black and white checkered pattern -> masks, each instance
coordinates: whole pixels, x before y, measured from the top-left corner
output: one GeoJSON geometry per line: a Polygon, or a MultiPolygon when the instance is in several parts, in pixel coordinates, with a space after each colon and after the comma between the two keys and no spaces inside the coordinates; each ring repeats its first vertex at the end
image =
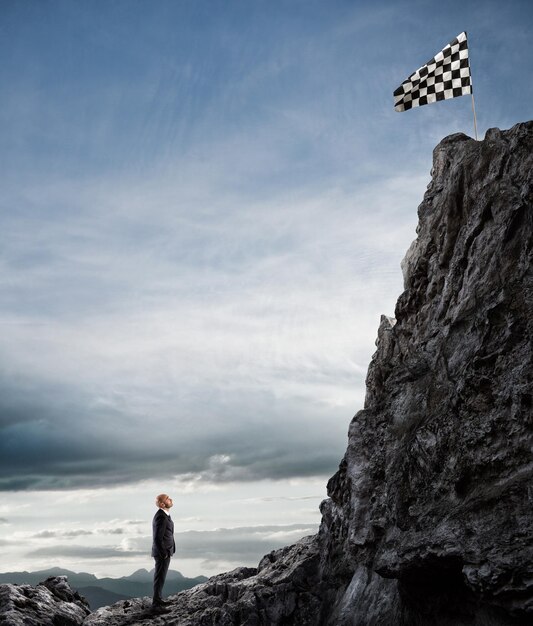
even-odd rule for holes
{"type": "Polygon", "coordinates": [[[439,53],[405,80],[394,92],[394,102],[395,110],[400,112],[423,105],[472,93],[472,86],[468,55],[467,36],[466,32],[462,32],[439,53]]]}

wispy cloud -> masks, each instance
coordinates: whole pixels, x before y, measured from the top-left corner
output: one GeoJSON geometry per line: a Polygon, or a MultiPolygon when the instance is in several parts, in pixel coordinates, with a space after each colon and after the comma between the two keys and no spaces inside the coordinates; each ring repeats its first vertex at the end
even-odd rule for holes
{"type": "Polygon", "coordinates": [[[181,546],[179,552],[182,558],[201,558],[205,560],[238,560],[248,561],[250,557],[262,552],[263,554],[293,542],[307,535],[314,534],[317,530],[316,525],[307,525],[295,524],[287,526],[269,526],[247,527],[228,529],[219,529],[211,531],[192,531],[177,534],[178,542],[181,546]]]}
{"type": "Polygon", "coordinates": [[[55,545],[46,547],[38,548],[30,552],[27,556],[32,557],[51,557],[56,560],[62,558],[74,558],[99,560],[108,559],[132,559],[141,556],[146,556],[145,552],[126,551],[112,546],[93,546],[71,545],[55,545]]]}
{"type": "MultiPolygon", "coordinates": [[[[268,525],[232,528],[222,528],[209,531],[189,531],[176,533],[175,537],[178,548],[176,558],[182,560],[200,560],[206,570],[212,570],[227,563],[256,563],[264,554],[300,539],[317,531],[317,524],[292,524],[290,525],[268,525]]],[[[95,546],[60,544],[37,548],[27,553],[28,557],[42,558],[51,557],[55,560],[80,558],[78,559],[99,561],[103,559],[135,559],[148,556],[151,546],[151,537],[126,538],[117,546],[95,546]]],[[[55,537],[64,537],[69,535],[57,533],[55,537]]]]}
{"type": "Polygon", "coordinates": [[[40,539],[59,538],[57,537],[66,538],[73,538],[81,536],[93,535],[94,531],[79,529],[77,530],[44,530],[40,531],[33,536],[34,539],[40,539]]]}
{"type": "Polygon", "coordinates": [[[278,496],[255,498],[250,498],[234,500],[234,501],[241,502],[253,503],[264,502],[294,502],[311,500],[316,501],[320,499],[321,495],[315,495],[313,496],[296,496],[292,497],[286,496],[278,496]]]}
{"type": "Polygon", "coordinates": [[[79,529],[73,530],[42,530],[35,534],[32,538],[37,539],[64,538],[70,539],[71,538],[75,538],[81,536],[91,536],[100,534],[103,535],[123,535],[127,533],[127,530],[123,528],[111,528],[107,529],[101,528],[102,529],[90,530],[79,529]]]}

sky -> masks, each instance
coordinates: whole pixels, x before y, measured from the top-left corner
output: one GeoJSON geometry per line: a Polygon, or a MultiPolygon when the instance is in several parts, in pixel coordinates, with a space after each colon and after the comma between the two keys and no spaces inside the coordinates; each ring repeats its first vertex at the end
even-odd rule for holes
{"type": "Polygon", "coordinates": [[[403,286],[400,262],[416,234],[417,210],[430,179],[433,147],[445,136],[459,131],[474,136],[471,97],[462,97],[397,114],[391,92],[463,30],[467,30],[480,140],[489,127],[507,128],[532,118],[533,84],[530,71],[533,10],[530,2],[286,0],[157,0],[0,0],[0,181],[0,546],[3,571],[36,570],[54,566],[116,577],[152,566],[149,551],[155,494],[172,494],[178,551],[171,567],[187,575],[209,575],[241,565],[255,566],[263,554],[317,531],[320,520],[319,505],[346,449],[348,423],[364,402],[366,370],[373,353],[380,314],[392,315],[403,286]]]}

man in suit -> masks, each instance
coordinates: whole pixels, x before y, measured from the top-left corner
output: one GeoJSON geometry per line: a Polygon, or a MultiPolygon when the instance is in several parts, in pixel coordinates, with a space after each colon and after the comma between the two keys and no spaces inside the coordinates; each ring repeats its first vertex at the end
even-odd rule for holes
{"type": "Polygon", "coordinates": [[[174,524],[170,516],[170,509],[173,505],[172,499],[166,494],[161,494],[157,496],[155,503],[158,509],[153,519],[153,533],[152,556],[155,560],[155,565],[153,585],[153,609],[160,612],[165,611],[165,606],[170,603],[164,601],[162,597],[162,591],[169,567],[171,556],[175,553],[174,530],[174,524]]]}

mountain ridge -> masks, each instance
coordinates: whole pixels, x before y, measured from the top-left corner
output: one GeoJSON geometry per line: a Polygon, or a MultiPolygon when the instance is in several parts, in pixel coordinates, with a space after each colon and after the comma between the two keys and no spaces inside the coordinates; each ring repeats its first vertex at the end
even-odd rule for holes
{"type": "MultiPolygon", "coordinates": [[[[59,567],[53,567],[48,569],[31,572],[10,572],[0,573],[0,584],[36,585],[49,578],[66,577],[72,590],[78,592],[87,599],[92,610],[99,608],[118,601],[137,597],[150,596],[152,592],[153,570],[149,571],[142,568],[129,575],[116,578],[108,577],[97,578],[94,574],[83,572],[77,572],[59,567]]],[[[202,576],[187,578],[180,571],[170,570],[167,577],[164,591],[167,595],[187,589],[206,581],[208,577],[202,576]]]]}

